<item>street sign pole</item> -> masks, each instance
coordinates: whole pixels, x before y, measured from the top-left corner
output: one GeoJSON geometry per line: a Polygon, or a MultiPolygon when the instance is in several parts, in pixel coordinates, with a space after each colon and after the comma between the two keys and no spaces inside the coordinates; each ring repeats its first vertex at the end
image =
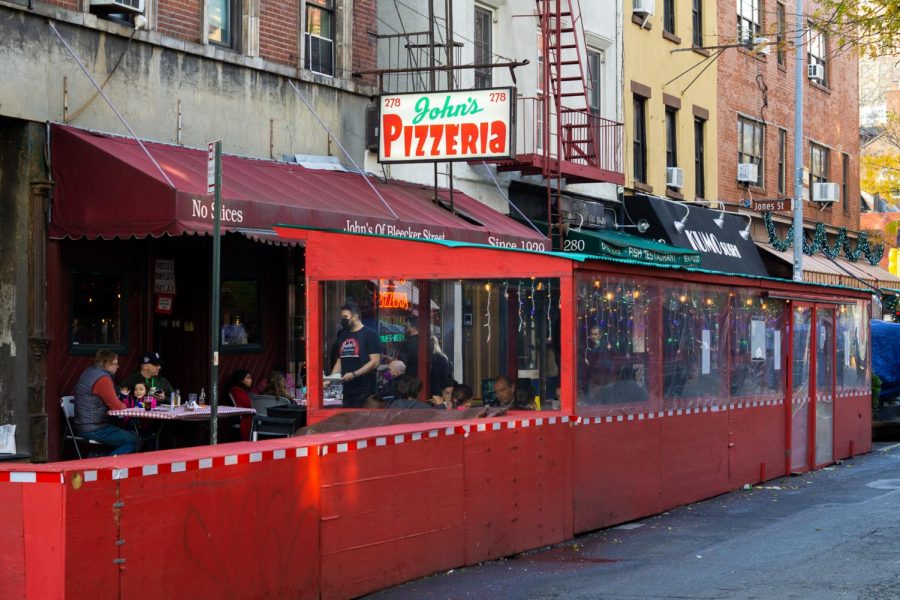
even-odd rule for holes
{"type": "Polygon", "coordinates": [[[803,107],[804,66],[803,61],[806,48],[804,44],[803,36],[806,29],[803,5],[803,0],[797,0],[796,4],[795,73],[795,113],[794,136],[794,161],[795,173],[794,184],[793,229],[794,233],[793,246],[793,280],[797,282],[803,282],[803,257],[802,248],[804,232],[803,227],[803,200],[802,195],[803,175],[803,107]]]}
{"type": "Polygon", "coordinates": [[[213,168],[208,170],[208,192],[211,188],[214,196],[213,219],[212,283],[211,296],[211,355],[210,378],[210,445],[217,445],[218,380],[219,347],[220,279],[220,225],[222,174],[222,140],[209,143],[208,148],[209,153],[208,160],[213,168]],[[209,177],[211,169],[213,177],[209,177]]]}

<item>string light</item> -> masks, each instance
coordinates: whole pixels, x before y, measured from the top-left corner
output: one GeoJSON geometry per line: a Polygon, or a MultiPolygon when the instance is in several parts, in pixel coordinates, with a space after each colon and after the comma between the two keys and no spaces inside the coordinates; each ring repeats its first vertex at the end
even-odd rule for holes
{"type": "Polygon", "coordinates": [[[487,334],[485,344],[490,343],[491,339],[491,325],[490,321],[491,317],[490,310],[491,292],[492,286],[488,281],[484,287],[487,292],[487,296],[485,316],[485,323],[484,325],[487,329],[487,334]]]}

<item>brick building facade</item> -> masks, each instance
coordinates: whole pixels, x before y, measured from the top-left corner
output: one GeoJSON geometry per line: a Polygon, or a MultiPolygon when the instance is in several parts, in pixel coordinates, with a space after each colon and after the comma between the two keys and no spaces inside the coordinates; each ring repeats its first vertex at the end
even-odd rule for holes
{"type": "MultiPolygon", "coordinates": [[[[718,25],[720,44],[728,44],[737,38],[740,23],[756,37],[767,37],[770,43],[725,49],[717,61],[719,126],[718,130],[719,196],[729,206],[749,197],[790,198],[794,192],[794,156],[795,52],[792,40],[796,28],[793,5],[776,0],[760,0],[757,14],[738,15],[735,1],[721,0],[718,4],[718,25]],[[746,186],[738,182],[738,162],[760,162],[761,166],[758,184],[746,186]]],[[[804,215],[809,227],[820,221],[831,228],[844,226],[849,230],[859,230],[859,192],[858,89],[857,56],[851,51],[837,54],[833,43],[825,37],[818,43],[814,35],[812,45],[806,37],[804,64],[824,63],[824,78],[820,81],[810,77],[805,69],[803,80],[804,121],[803,125],[804,215]],[[811,175],[839,185],[841,192],[836,203],[827,204],[809,201],[809,183],[811,175]]],[[[775,220],[787,224],[792,214],[786,210],[775,220]]]]}

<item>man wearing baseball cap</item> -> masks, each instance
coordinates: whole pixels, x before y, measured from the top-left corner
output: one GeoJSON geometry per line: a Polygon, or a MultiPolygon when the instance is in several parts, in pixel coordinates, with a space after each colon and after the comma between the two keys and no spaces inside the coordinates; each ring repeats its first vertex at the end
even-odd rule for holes
{"type": "Polygon", "coordinates": [[[139,369],[128,377],[122,382],[121,387],[133,390],[135,383],[141,382],[145,384],[149,392],[153,394],[160,400],[166,400],[175,389],[166,378],[160,376],[160,372],[163,361],[159,353],[155,351],[150,351],[145,353],[142,357],[139,369]]]}

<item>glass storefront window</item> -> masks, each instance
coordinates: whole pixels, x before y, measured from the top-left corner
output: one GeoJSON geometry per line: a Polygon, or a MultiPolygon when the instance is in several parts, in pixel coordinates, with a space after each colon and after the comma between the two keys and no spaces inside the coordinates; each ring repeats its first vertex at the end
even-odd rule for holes
{"type": "Polygon", "coordinates": [[[871,384],[869,349],[869,332],[868,303],[860,301],[855,304],[840,306],[837,313],[836,353],[837,359],[836,370],[838,391],[864,394],[870,392],[871,384]]]}
{"type": "Polygon", "coordinates": [[[559,279],[524,279],[436,280],[382,279],[326,282],[322,284],[322,355],[325,368],[325,407],[428,408],[427,402],[455,384],[467,385],[473,395],[468,405],[494,404],[515,410],[558,408],[559,373],[559,279]],[[354,318],[345,326],[340,315],[347,316],[347,308],[358,311],[359,323],[354,318]],[[373,354],[378,354],[378,368],[373,372],[366,364],[373,354]],[[415,395],[407,384],[413,378],[422,384],[415,395]],[[494,395],[494,382],[501,375],[504,379],[494,395]],[[359,373],[338,382],[337,374],[359,373]]]}
{"type": "Polygon", "coordinates": [[[72,274],[72,295],[70,333],[70,351],[75,354],[92,354],[99,348],[107,348],[122,353],[126,350],[123,335],[125,311],[124,273],[109,273],[74,270],[72,274]]]}
{"type": "Polygon", "coordinates": [[[241,347],[246,350],[248,346],[260,346],[261,342],[259,327],[260,322],[258,281],[242,279],[224,279],[221,285],[221,314],[220,318],[221,336],[220,342],[223,349],[241,347]]]}
{"type": "Polygon", "coordinates": [[[576,326],[577,362],[577,405],[588,410],[595,406],[643,403],[648,401],[650,374],[656,352],[650,326],[651,308],[658,300],[657,288],[648,283],[598,275],[579,275],[577,282],[576,326]]]}
{"type": "Polygon", "coordinates": [[[727,315],[727,294],[717,287],[684,284],[669,287],[662,298],[663,378],[663,392],[667,407],[685,406],[697,401],[720,399],[724,394],[724,371],[727,363],[724,354],[725,336],[720,334],[727,315]]]}
{"type": "Polygon", "coordinates": [[[786,339],[785,328],[785,301],[766,298],[759,291],[739,291],[731,295],[733,320],[731,347],[732,366],[730,375],[732,398],[781,398],[784,391],[785,372],[783,368],[784,344],[786,339]]]}

